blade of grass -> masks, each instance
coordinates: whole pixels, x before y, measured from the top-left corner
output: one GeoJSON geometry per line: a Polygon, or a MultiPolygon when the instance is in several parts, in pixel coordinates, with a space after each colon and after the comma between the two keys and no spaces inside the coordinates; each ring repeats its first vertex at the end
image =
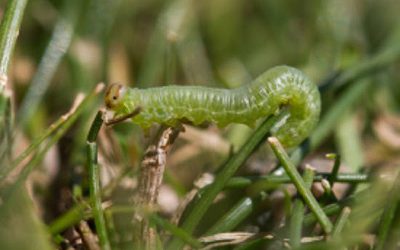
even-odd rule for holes
{"type": "MultiPolygon", "coordinates": [[[[323,208],[324,213],[329,216],[332,215],[339,213],[345,206],[349,206],[360,201],[362,197],[367,195],[371,192],[370,188],[368,188],[364,190],[350,196],[338,202],[334,203],[328,205],[323,208]]],[[[317,219],[314,213],[310,213],[305,216],[304,221],[304,225],[308,226],[316,222],[318,220],[317,219]]],[[[386,204],[383,203],[379,205],[383,206],[382,207],[386,204]]]]}
{"type": "Polygon", "coordinates": [[[351,170],[357,173],[364,164],[364,156],[361,137],[361,131],[357,124],[356,118],[353,110],[348,110],[341,118],[335,130],[336,143],[337,147],[342,159],[351,170]]]}
{"type": "Polygon", "coordinates": [[[289,156],[288,156],[280,143],[277,138],[273,137],[269,137],[268,141],[272,148],[275,154],[280,161],[284,168],[286,172],[292,180],[298,191],[308,206],[315,215],[316,216],[324,231],[328,234],[332,231],[332,223],[321,208],[309,189],[306,186],[303,180],[297,170],[295,166],[290,160],[289,156]]]}
{"type": "Polygon", "coordinates": [[[84,218],[87,213],[85,210],[89,207],[87,203],[82,202],[77,204],[77,205],[73,207],[61,216],[60,216],[48,226],[48,230],[51,235],[56,235],[62,232],[67,228],[71,226],[76,224],[84,218]]]}
{"type": "MultiPolygon", "coordinates": [[[[0,152],[0,163],[4,164],[4,166],[9,166],[12,157],[13,141],[12,133],[13,135],[14,115],[11,99],[11,92],[6,89],[3,93],[0,94],[0,152]]],[[[0,171],[1,172],[3,168],[1,168],[0,171]]]]}
{"type": "Polygon", "coordinates": [[[400,185],[400,171],[397,175],[395,182],[389,196],[389,200],[380,219],[380,223],[378,229],[377,237],[377,241],[374,247],[374,250],[380,250],[387,249],[386,247],[389,234],[393,234],[392,233],[397,230],[393,230],[394,221],[396,214],[397,209],[398,211],[399,205],[399,201],[400,195],[399,197],[400,185]]]}
{"type": "Polygon", "coordinates": [[[14,1],[8,1],[0,26],[0,163],[4,166],[8,166],[11,158],[12,146],[12,131],[14,115],[12,111],[13,109],[11,103],[11,92],[6,87],[8,79],[8,70],[13,53],[23,17],[23,16],[28,0],[16,0],[14,1]]]}
{"type": "Polygon", "coordinates": [[[345,225],[348,220],[351,210],[349,207],[344,207],[341,212],[333,228],[332,233],[332,237],[335,237],[339,236],[343,229],[345,225]]]}
{"type": "MultiPolygon", "coordinates": [[[[261,186],[269,186],[273,184],[280,184],[291,183],[290,177],[286,175],[276,175],[270,174],[272,175],[258,176],[234,177],[230,179],[226,185],[226,188],[245,188],[251,185],[263,187],[261,186]]],[[[348,183],[353,184],[360,183],[364,183],[369,181],[369,175],[365,174],[341,173],[336,176],[335,182],[348,183]]],[[[314,176],[314,181],[320,181],[329,177],[332,173],[319,173],[314,176]]]]}
{"type": "Polygon", "coordinates": [[[329,159],[333,159],[334,160],[334,164],[331,173],[328,178],[327,178],[331,187],[333,187],[334,181],[335,183],[338,178],[338,174],[340,169],[341,162],[341,159],[340,155],[336,154],[328,154],[325,156],[329,159]]]}
{"type": "MultiPolygon", "coordinates": [[[[220,170],[215,179],[214,183],[206,187],[205,191],[197,202],[188,213],[181,225],[182,229],[191,234],[194,230],[207,210],[210,206],[217,195],[224,187],[228,181],[237,170],[247,159],[251,154],[264,140],[273,125],[288,114],[286,112],[282,112],[279,116],[266,119],[250,137],[248,140],[236,154],[234,154],[220,170]]],[[[173,238],[167,249],[181,249],[185,243],[180,240],[181,239],[173,238]]]]}
{"type": "MultiPolygon", "coordinates": [[[[294,248],[300,246],[300,242],[302,234],[302,229],[305,210],[304,202],[300,199],[296,199],[293,206],[292,214],[290,218],[289,239],[290,237],[291,246],[294,248]]],[[[307,189],[310,189],[312,185],[314,176],[314,169],[307,165],[303,175],[303,179],[307,189]]]]}
{"type": "Polygon", "coordinates": [[[192,247],[196,249],[201,248],[202,244],[200,242],[185,231],[173,224],[157,215],[158,214],[150,214],[149,216],[150,222],[156,224],[161,227],[165,230],[170,232],[171,233],[175,236],[179,238],[183,241],[188,244],[192,247]]]}
{"type": "MultiPolygon", "coordinates": [[[[234,189],[241,188],[245,188],[251,185],[263,187],[261,186],[269,186],[272,184],[286,184],[292,182],[289,176],[285,175],[280,176],[271,174],[272,175],[258,176],[234,177],[229,180],[225,187],[226,188],[230,188],[234,189]]],[[[370,178],[368,174],[348,173],[341,173],[336,176],[335,182],[344,183],[354,184],[359,183],[364,183],[368,182],[370,178]]],[[[314,183],[330,177],[332,173],[319,173],[314,176],[314,183]]]]}
{"type": "Polygon", "coordinates": [[[115,226],[115,222],[114,220],[113,213],[109,210],[104,210],[104,212],[105,220],[107,221],[107,225],[108,233],[110,241],[110,245],[112,246],[112,249],[119,249],[116,247],[118,243],[118,236],[119,236],[115,226]]]}
{"type": "MultiPolygon", "coordinates": [[[[12,0],[14,1],[9,1],[4,12],[3,18],[0,27],[0,75],[7,75],[8,69],[15,45],[19,32],[21,23],[23,18],[24,11],[27,4],[28,0],[12,0]]],[[[0,86],[0,92],[3,90],[0,86]]]]}
{"type": "Polygon", "coordinates": [[[61,117],[51,125],[49,127],[43,134],[33,141],[31,145],[30,145],[19,155],[17,157],[7,168],[0,168],[0,183],[2,183],[9,173],[25,159],[33,152],[38,149],[41,144],[54,133],[58,130],[65,124],[67,124],[70,120],[74,120],[80,115],[83,110],[93,98],[101,92],[104,88],[104,84],[100,84],[96,86],[94,91],[90,94],[81,102],[76,106],[76,104],[72,107],[70,111],[61,117]]]}
{"type": "MultiPolygon", "coordinates": [[[[350,196],[344,200],[336,203],[330,204],[324,207],[323,208],[324,213],[328,216],[335,215],[333,214],[338,214],[344,206],[352,203],[356,199],[355,196],[350,196]]],[[[308,226],[318,221],[314,213],[311,212],[304,217],[304,225],[308,226]]]]}
{"type": "MultiPolygon", "coordinates": [[[[378,219],[382,216],[387,200],[387,195],[393,186],[393,181],[388,181],[388,179],[382,178],[375,178],[366,190],[366,192],[360,192],[354,197],[357,197],[351,204],[352,211],[348,219],[350,227],[343,227],[343,229],[339,236],[331,238],[328,242],[332,243],[337,247],[332,249],[352,248],[355,246],[365,241],[365,235],[369,233],[375,226],[378,219]]],[[[384,249],[390,249],[389,247],[384,249]]]]}
{"type": "Polygon", "coordinates": [[[265,194],[261,194],[254,198],[246,197],[242,198],[211,227],[204,235],[211,235],[229,231],[235,229],[244,219],[248,217],[257,205],[265,198],[265,194]]]}
{"type": "Polygon", "coordinates": [[[47,89],[63,57],[68,50],[75,32],[75,28],[78,22],[82,5],[86,1],[72,0],[64,1],[63,11],[56,24],[49,42],[36,72],[24,98],[17,116],[17,120],[18,124],[25,125],[32,117],[35,113],[39,104],[42,100],[43,96],[47,89]]]}
{"type": "Polygon", "coordinates": [[[109,240],[105,220],[104,215],[101,204],[102,204],[101,195],[100,174],[99,165],[97,161],[97,142],[96,144],[97,135],[102,125],[103,121],[102,116],[103,112],[99,111],[96,116],[89,131],[87,139],[87,146],[88,168],[89,187],[90,195],[90,205],[91,205],[97,233],[99,238],[99,242],[102,249],[107,250],[111,250],[111,246],[109,240]]]}

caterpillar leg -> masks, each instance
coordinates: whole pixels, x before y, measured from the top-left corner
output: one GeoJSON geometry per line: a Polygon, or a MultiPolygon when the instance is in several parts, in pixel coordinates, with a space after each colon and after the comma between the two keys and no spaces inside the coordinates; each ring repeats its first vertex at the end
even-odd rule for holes
{"type": "Polygon", "coordinates": [[[138,106],[135,110],[130,113],[108,120],[105,121],[105,124],[108,126],[110,126],[124,121],[128,119],[130,119],[136,116],[140,113],[142,109],[139,107],[138,106]]]}

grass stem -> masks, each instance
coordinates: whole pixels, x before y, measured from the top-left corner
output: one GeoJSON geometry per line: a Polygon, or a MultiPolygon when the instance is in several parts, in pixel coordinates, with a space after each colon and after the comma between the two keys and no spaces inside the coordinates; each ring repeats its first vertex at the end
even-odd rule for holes
{"type": "Polygon", "coordinates": [[[340,169],[341,159],[340,155],[336,154],[326,154],[327,158],[335,160],[334,161],[334,165],[332,169],[331,173],[328,178],[329,183],[332,188],[333,186],[333,185],[336,180],[340,169]]]}
{"type": "Polygon", "coordinates": [[[389,202],[385,205],[384,212],[380,219],[380,223],[378,228],[377,241],[376,246],[375,244],[374,250],[381,250],[386,249],[387,242],[390,235],[394,232],[399,231],[393,229],[396,214],[399,208],[399,204],[400,178],[400,171],[396,178],[389,196],[390,198],[389,202]]]}
{"type": "Polygon", "coordinates": [[[339,235],[342,231],[345,225],[348,220],[349,216],[351,212],[351,209],[347,206],[343,208],[338,218],[337,219],[332,231],[332,236],[335,237],[339,235]]]}
{"type": "Polygon", "coordinates": [[[307,187],[297,170],[294,164],[291,162],[289,157],[278,140],[278,139],[274,137],[269,137],[268,141],[272,148],[275,154],[280,161],[284,168],[286,172],[292,180],[294,185],[296,186],[297,190],[311,210],[315,214],[325,233],[329,234],[332,230],[332,224],[314,197],[311,192],[307,187]]]}
{"type": "MultiPolygon", "coordinates": [[[[290,220],[289,237],[291,242],[291,246],[294,248],[300,246],[300,242],[302,234],[303,220],[304,219],[305,207],[302,199],[296,199],[293,206],[292,213],[290,220]]],[[[306,186],[306,188],[310,189],[312,185],[313,181],[314,173],[314,169],[311,167],[307,166],[304,172],[303,177],[304,182],[306,186]]]]}
{"type": "Polygon", "coordinates": [[[103,250],[110,250],[111,246],[108,237],[107,229],[103,212],[102,208],[101,191],[100,178],[100,174],[99,165],[97,161],[97,144],[95,141],[97,137],[97,134],[103,122],[102,117],[102,113],[103,112],[99,111],[96,116],[92,124],[87,141],[87,150],[88,164],[89,180],[90,202],[92,209],[93,216],[99,240],[100,245],[103,250]]]}
{"type": "MultiPolygon", "coordinates": [[[[238,189],[245,188],[251,185],[262,187],[265,186],[269,186],[273,184],[283,184],[292,183],[290,177],[286,175],[282,175],[280,176],[271,174],[271,175],[260,176],[232,177],[226,185],[226,188],[238,189]]],[[[344,183],[354,184],[361,183],[367,183],[370,179],[369,175],[365,174],[353,173],[341,173],[336,176],[335,182],[344,183]]],[[[332,173],[319,173],[314,176],[313,181],[318,182],[329,177],[332,173]]]]}
{"type": "Polygon", "coordinates": [[[9,66],[14,49],[19,32],[21,23],[23,18],[24,11],[27,4],[28,0],[14,0],[12,1],[8,1],[3,17],[0,27],[0,75],[7,75],[8,68],[9,66]]]}

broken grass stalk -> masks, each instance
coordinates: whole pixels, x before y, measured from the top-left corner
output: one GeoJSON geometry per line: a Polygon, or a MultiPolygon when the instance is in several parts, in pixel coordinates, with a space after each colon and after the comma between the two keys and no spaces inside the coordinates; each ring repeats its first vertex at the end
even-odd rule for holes
{"type": "Polygon", "coordinates": [[[307,187],[296,168],[291,161],[289,157],[276,137],[269,137],[268,141],[275,154],[281,163],[286,172],[292,180],[294,185],[296,186],[297,190],[313,213],[314,213],[326,234],[329,234],[332,230],[332,224],[331,222],[322,209],[311,192],[307,187]]]}

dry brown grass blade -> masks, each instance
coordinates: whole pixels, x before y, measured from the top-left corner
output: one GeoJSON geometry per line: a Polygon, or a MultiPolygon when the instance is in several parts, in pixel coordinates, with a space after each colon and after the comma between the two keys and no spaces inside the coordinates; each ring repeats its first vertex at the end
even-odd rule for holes
{"type": "Polygon", "coordinates": [[[97,243],[97,238],[90,228],[86,221],[84,221],[82,220],[77,227],[77,231],[79,234],[87,250],[100,250],[100,248],[98,244],[97,243]]]}
{"type": "Polygon", "coordinates": [[[217,247],[227,246],[232,245],[237,245],[245,242],[251,239],[257,238],[260,237],[267,239],[273,239],[274,237],[273,235],[269,234],[259,234],[247,232],[230,232],[228,233],[219,233],[214,235],[203,237],[202,236],[199,240],[203,243],[208,245],[207,246],[201,249],[204,250],[213,249],[217,247]]]}
{"type": "MultiPolygon", "coordinates": [[[[183,127],[174,128],[169,127],[162,131],[161,135],[157,138],[156,142],[151,144],[147,149],[143,160],[141,166],[139,179],[138,194],[136,201],[137,206],[144,209],[146,211],[151,211],[155,209],[157,198],[162,181],[165,168],[167,155],[171,146],[181,131],[183,127]]],[[[136,214],[135,219],[139,220],[141,225],[141,239],[146,249],[156,249],[156,233],[154,228],[150,228],[148,218],[136,214]]]]}

